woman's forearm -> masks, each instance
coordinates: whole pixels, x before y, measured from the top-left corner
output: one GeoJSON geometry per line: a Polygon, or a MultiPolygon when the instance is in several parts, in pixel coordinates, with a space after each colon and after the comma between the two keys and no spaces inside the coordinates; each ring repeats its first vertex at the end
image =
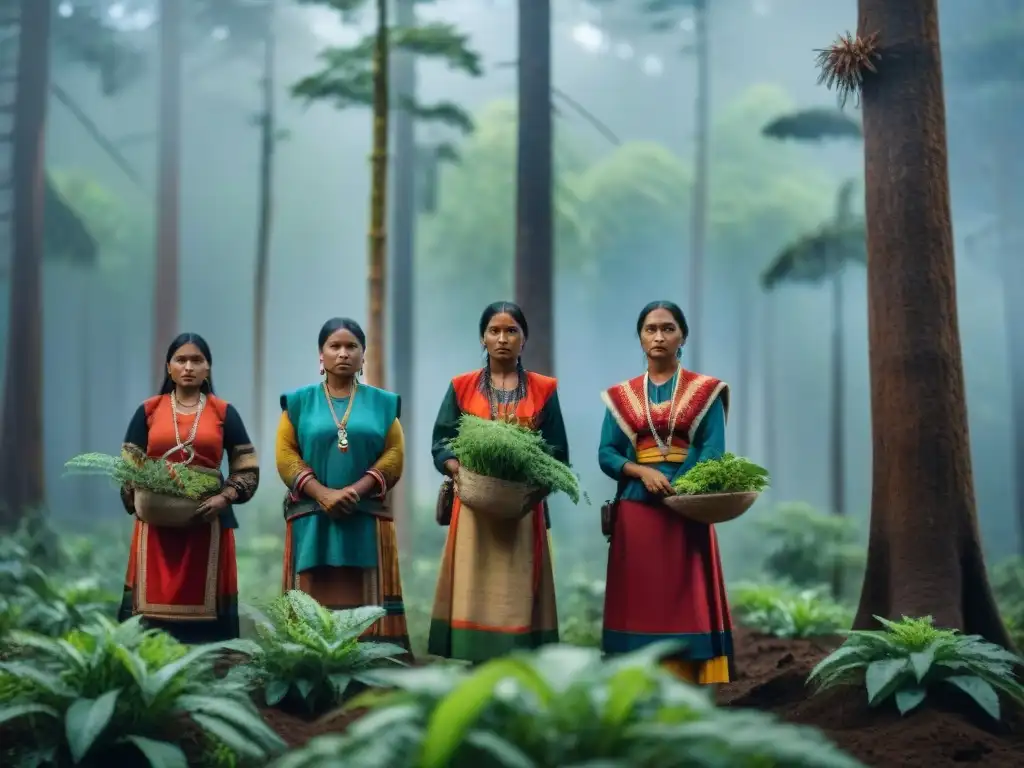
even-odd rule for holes
{"type": "Polygon", "coordinates": [[[366,474],[350,486],[362,498],[367,498],[377,493],[381,490],[377,479],[372,475],[366,474]]]}
{"type": "Polygon", "coordinates": [[[300,492],[315,501],[319,501],[329,489],[318,481],[314,476],[310,476],[303,484],[300,492]]]}
{"type": "Polygon", "coordinates": [[[643,472],[642,466],[634,462],[628,461],[622,466],[622,476],[634,479],[641,479],[643,472]]]}

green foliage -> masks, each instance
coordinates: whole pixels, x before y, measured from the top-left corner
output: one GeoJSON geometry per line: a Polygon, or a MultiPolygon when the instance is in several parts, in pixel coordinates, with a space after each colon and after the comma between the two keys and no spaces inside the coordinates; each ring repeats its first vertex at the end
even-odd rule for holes
{"type": "Polygon", "coordinates": [[[810,108],[779,116],[765,125],[761,132],[768,137],[781,140],[791,139],[806,142],[821,141],[826,139],[843,138],[863,139],[863,131],[859,121],[840,110],[829,108],[810,108]]]}
{"type": "Polygon", "coordinates": [[[745,492],[761,492],[770,485],[770,477],[766,469],[746,459],[727,452],[722,457],[698,462],[683,475],[674,481],[673,487],[677,494],[694,495],[745,492]]]}
{"type": "Polygon", "coordinates": [[[144,489],[155,493],[196,500],[219,489],[220,481],[216,476],[196,470],[184,464],[157,459],[144,458],[140,462],[129,456],[114,456],[98,453],[84,453],[67,461],[65,467],[69,474],[89,474],[109,477],[116,485],[144,489]]]}
{"type": "MultiPolygon", "coordinates": [[[[307,102],[328,101],[340,110],[355,107],[372,107],[374,95],[374,60],[377,44],[376,32],[366,36],[350,47],[330,47],[320,53],[321,69],[313,74],[303,78],[292,86],[292,95],[307,102]]],[[[476,78],[482,75],[480,55],[470,48],[468,36],[459,32],[452,24],[430,23],[412,27],[393,27],[388,30],[388,52],[405,52],[420,58],[443,63],[451,70],[476,78]]],[[[443,101],[433,104],[422,104],[414,99],[403,96],[398,100],[399,106],[420,120],[450,126],[467,133],[474,127],[467,112],[453,102],[443,101]]],[[[368,4],[366,0],[302,0],[306,3],[329,6],[344,16],[360,11],[368,4]]]]}
{"type": "Polygon", "coordinates": [[[247,686],[260,689],[268,706],[297,705],[309,713],[322,713],[334,707],[344,699],[353,682],[364,682],[367,670],[384,662],[399,663],[394,659],[405,654],[405,649],[391,643],[360,642],[362,633],[385,615],[384,609],[370,606],[349,610],[329,610],[301,591],[290,591],[270,604],[265,615],[254,611],[257,621],[257,639],[229,643],[230,647],[249,656],[248,662],[231,670],[229,676],[247,686]]]}
{"type": "Polygon", "coordinates": [[[562,615],[559,622],[560,637],[563,643],[583,647],[600,647],[602,638],[604,602],[606,586],[604,580],[594,580],[578,574],[568,585],[566,599],[560,599],[558,604],[562,615]]]}
{"type": "Polygon", "coordinates": [[[863,570],[866,550],[860,543],[860,537],[855,521],[846,516],[828,515],[804,503],[789,503],[780,505],[767,516],[755,521],[758,537],[767,553],[764,566],[772,580],[790,583],[799,588],[813,589],[830,583],[837,564],[851,577],[844,582],[857,583],[863,570]]]}
{"type": "Polygon", "coordinates": [[[58,766],[88,761],[117,763],[134,750],[156,768],[187,765],[187,758],[178,743],[184,718],[240,756],[263,759],[283,748],[283,742],[263,721],[242,688],[215,676],[211,658],[221,649],[216,644],[188,649],[160,631],[143,629],[140,616],[119,625],[100,617],[58,640],[33,633],[14,633],[11,638],[21,650],[18,660],[0,663],[0,725],[29,727],[35,738],[16,742],[34,746],[14,748],[16,761],[23,764],[35,759],[58,766]]]}
{"type": "Polygon", "coordinates": [[[0,547],[0,638],[15,630],[29,631],[52,636],[61,635],[87,622],[97,615],[112,613],[116,604],[117,596],[99,586],[94,578],[82,578],[66,581],[49,576],[39,567],[33,564],[27,550],[17,540],[5,540],[0,547]]]}
{"type": "Polygon", "coordinates": [[[784,584],[748,583],[736,584],[728,590],[730,606],[742,626],[763,633],[785,638],[801,638],[834,635],[851,627],[853,616],[849,609],[831,599],[819,590],[798,590],[784,584]]]}
{"type": "Polygon", "coordinates": [[[992,570],[990,577],[993,592],[1000,609],[1005,624],[1010,633],[1014,643],[1018,649],[1024,648],[1024,557],[1016,556],[1007,559],[995,566],[992,570]]]}
{"type": "Polygon", "coordinates": [[[779,766],[790,768],[853,768],[861,764],[842,753],[813,730],[782,724],[759,712],[717,709],[704,692],[680,681],[658,666],[659,660],[679,648],[678,644],[662,644],[604,663],[598,650],[551,645],[529,654],[516,654],[489,662],[471,671],[442,665],[379,674],[380,683],[394,690],[368,692],[350,701],[349,708],[369,707],[372,711],[351,725],[344,736],[324,736],[278,761],[275,768],[316,768],[344,764],[372,768],[491,768],[499,766],[530,768],[580,768],[592,766],[643,768],[779,766]]]}
{"type": "Polygon", "coordinates": [[[761,277],[762,288],[769,291],[784,283],[800,283],[818,285],[833,276],[848,264],[866,265],[867,259],[865,222],[860,220],[841,225],[829,223],[789,244],[780,252],[761,277]]]}
{"type": "Polygon", "coordinates": [[[1023,662],[1020,657],[977,636],[964,636],[955,631],[935,628],[931,617],[916,619],[904,617],[897,623],[875,616],[885,629],[877,631],[852,631],[844,644],[815,667],[808,679],[819,691],[845,684],[865,684],[869,705],[878,706],[893,698],[901,714],[906,714],[919,706],[936,686],[945,684],[965,694],[994,719],[1000,720],[1000,692],[1020,704],[1024,704],[1024,688],[1013,670],[1023,662]]]}
{"type": "Polygon", "coordinates": [[[532,485],[555,492],[564,492],[576,505],[580,498],[579,482],[570,468],[553,457],[550,448],[538,432],[499,420],[488,420],[466,414],[460,418],[458,435],[448,444],[461,465],[471,472],[493,478],[532,485]]]}

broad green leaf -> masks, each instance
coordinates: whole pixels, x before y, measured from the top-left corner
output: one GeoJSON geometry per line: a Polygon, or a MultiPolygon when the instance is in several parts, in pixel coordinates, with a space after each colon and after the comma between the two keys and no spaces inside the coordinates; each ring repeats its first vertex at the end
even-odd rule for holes
{"type": "Polygon", "coordinates": [[[271,750],[284,746],[284,742],[264,721],[249,699],[234,699],[225,697],[205,696],[181,696],[178,701],[182,709],[194,717],[201,715],[215,718],[228,724],[242,733],[247,735],[249,739],[257,742],[271,750]]]}
{"type": "Polygon", "coordinates": [[[639,700],[657,688],[657,684],[651,674],[652,670],[637,668],[619,670],[608,683],[608,694],[601,717],[604,735],[613,739],[618,729],[625,725],[639,700]]]}
{"type": "Polygon", "coordinates": [[[597,648],[583,648],[567,645],[550,645],[541,647],[530,659],[531,665],[546,682],[556,695],[564,692],[573,682],[580,675],[586,670],[601,664],[601,654],[597,648]]]}
{"type": "MultiPolygon", "coordinates": [[[[353,679],[353,676],[344,674],[330,674],[328,680],[339,696],[343,696],[353,679]]],[[[359,679],[357,675],[355,679],[359,679]]]]}
{"type": "Polygon", "coordinates": [[[76,764],[81,762],[111,721],[120,690],[115,689],[105,693],[96,699],[78,699],[71,704],[65,715],[65,734],[72,760],[76,764]]]}
{"type": "Polygon", "coordinates": [[[465,743],[491,759],[485,761],[481,761],[499,768],[537,768],[536,763],[517,746],[508,740],[491,731],[474,729],[467,734],[465,743]]]}
{"type": "Polygon", "coordinates": [[[469,676],[469,672],[461,666],[440,664],[434,664],[429,666],[399,669],[375,669],[362,671],[360,675],[362,679],[371,680],[381,687],[395,687],[403,690],[425,695],[440,697],[451,691],[469,676]]]}
{"type": "Polygon", "coordinates": [[[313,682],[307,679],[300,679],[293,682],[300,695],[303,700],[308,699],[315,686],[313,682]]]}
{"type": "Polygon", "coordinates": [[[905,715],[909,712],[915,709],[925,700],[926,694],[926,688],[919,686],[897,690],[895,694],[895,703],[901,715],[905,715]]]}
{"type": "Polygon", "coordinates": [[[266,684],[264,692],[266,705],[270,707],[275,707],[286,697],[290,689],[290,684],[280,679],[272,679],[266,684]]]}
{"type": "Polygon", "coordinates": [[[60,697],[67,697],[74,694],[71,690],[58,676],[31,664],[23,662],[0,662],[0,671],[4,671],[14,677],[31,683],[52,695],[60,697]]]}
{"type": "Polygon", "coordinates": [[[15,704],[12,705],[0,707],[0,726],[19,719],[36,715],[41,715],[49,718],[58,719],[61,715],[56,709],[42,704],[15,704]]]}
{"type": "Polygon", "coordinates": [[[357,647],[358,659],[361,664],[366,664],[378,660],[404,656],[408,652],[400,645],[389,643],[365,641],[367,642],[360,642],[357,647]]]}
{"type": "Polygon", "coordinates": [[[374,624],[386,615],[385,609],[378,606],[363,606],[363,607],[333,612],[333,619],[336,633],[335,637],[339,639],[357,639],[374,624]]]}
{"type": "Polygon", "coordinates": [[[218,740],[241,757],[247,757],[257,760],[263,760],[267,753],[248,737],[240,732],[231,724],[211,715],[197,713],[192,715],[192,719],[199,727],[218,740]]]}
{"type": "Polygon", "coordinates": [[[996,721],[1000,720],[1001,714],[1001,709],[998,695],[992,685],[979,677],[966,675],[949,677],[944,681],[958,688],[972,699],[988,714],[996,721]]]}
{"type": "Polygon", "coordinates": [[[219,652],[219,648],[215,645],[196,646],[179,659],[155,671],[152,676],[156,690],[161,691],[179,674],[193,665],[198,661],[219,652]]]}
{"type": "Polygon", "coordinates": [[[461,741],[491,701],[498,684],[505,680],[513,679],[537,695],[541,702],[546,703],[551,699],[551,693],[545,682],[523,659],[516,657],[506,657],[491,661],[483,665],[442,700],[430,715],[422,749],[421,768],[447,768],[461,741]]]}
{"type": "Polygon", "coordinates": [[[916,679],[919,683],[923,682],[930,669],[935,658],[936,644],[932,643],[924,651],[915,652],[910,655],[910,660],[916,679]]]}
{"type": "Polygon", "coordinates": [[[869,704],[874,706],[889,697],[899,685],[902,677],[908,670],[909,666],[907,658],[899,658],[895,659],[884,659],[872,662],[868,665],[865,675],[865,680],[869,704]]]}
{"type": "Polygon", "coordinates": [[[835,668],[864,659],[864,649],[856,646],[845,644],[827,656],[814,667],[808,677],[807,682],[811,683],[820,677],[828,676],[835,668]]]}
{"type": "Polygon", "coordinates": [[[262,650],[259,644],[250,639],[237,639],[228,641],[219,644],[223,650],[240,653],[250,657],[258,655],[262,650]]]}
{"type": "Polygon", "coordinates": [[[135,746],[142,754],[152,768],[188,768],[188,760],[184,752],[177,745],[140,736],[129,735],[124,737],[119,741],[135,746]]]}

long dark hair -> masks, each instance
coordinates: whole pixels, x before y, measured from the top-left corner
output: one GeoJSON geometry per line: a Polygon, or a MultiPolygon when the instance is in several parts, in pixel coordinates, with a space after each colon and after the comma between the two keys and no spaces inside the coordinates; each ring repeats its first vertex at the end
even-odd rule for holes
{"type": "Polygon", "coordinates": [[[365,352],[366,348],[366,337],[364,332],[359,323],[352,319],[343,317],[336,317],[330,319],[323,324],[318,336],[318,349],[322,350],[327,340],[336,332],[343,329],[349,331],[355,337],[365,352]]]}
{"type": "Polygon", "coordinates": [[[684,343],[689,336],[689,328],[684,314],[681,308],[673,302],[669,301],[653,301],[646,305],[641,311],[638,317],[636,325],[636,333],[639,338],[642,334],[643,327],[648,316],[654,311],[659,309],[663,309],[669,312],[679,326],[683,337],[684,343]]]}
{"type": "Polygon", "coordinates": [[[488,305],[483,311],[479,323],[479,336],[483,337],[491,320],[495,316],[499,314],[508,314],[522,329],[524,340],[528,340],[529,334],[529,327],[523,310],[516,303],[505,301],[499,301],[488,305]]]}
{"type": "Polygon", "coordinates": [[[182,333],[171,342],[166,353],[165,363],[164,378],[159,394],[168,394],[175,390],[175,385],[166,367],[180,348],[188,344],[193,344],[199,349],[211,367],[211,373],[201,385],[200,391],[209,394],[215,394],[212,378],[212,366],[213,362],[211,350],[205,339],[196,333],[182,333]]]}

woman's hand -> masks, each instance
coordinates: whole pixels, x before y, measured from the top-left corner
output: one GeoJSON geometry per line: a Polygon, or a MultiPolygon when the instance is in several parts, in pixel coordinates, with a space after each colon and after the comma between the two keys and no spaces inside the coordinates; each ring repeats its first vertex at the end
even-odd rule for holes
{"type": "Polygon", "coordinates": [[[646,467],[640,466],[637,472],[639,478],[648,492],[655,495],[667,496],[676,494],[670,482],[666,476],[658,470],[651,467],[646,467]]]}
{"type": "Polygon", "coordinates": [[[229,506],[232,502],[222,493],[210,497],[202,502],[198,507],[196,512],[195,519],[202,522],[211,522],[217,518],[221,512],[229,506]]]}
{"type": "Polygon", "coordinates": [[[453,458],[448,460],[443,464],[447,475],[453,479],[456,479],[460,468],[460,464],[458,460],[453,458]]]}
{"type": "Polygon", "coordinates": [[[350,514],[361,499],[360,495],[351,485],[341,489],[330,489],[317,501],[328,515],[334,517],[350,514]]]}

